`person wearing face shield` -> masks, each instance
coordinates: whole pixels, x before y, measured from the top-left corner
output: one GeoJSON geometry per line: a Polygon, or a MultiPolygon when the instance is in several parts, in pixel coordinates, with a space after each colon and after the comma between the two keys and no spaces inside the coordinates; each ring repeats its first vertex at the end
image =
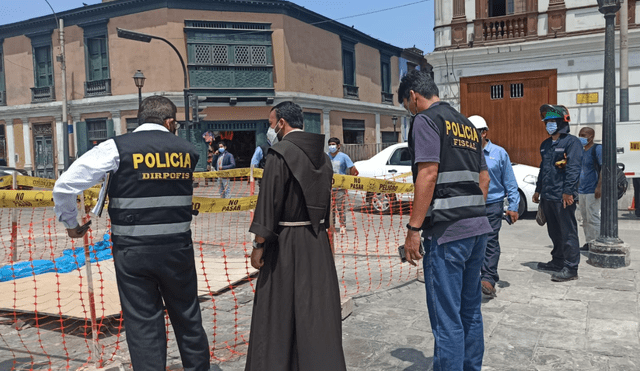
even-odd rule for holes
{"type": "Polygon", "coordinates": [[[337,275],[327,232],[330,220],[331,188],[333,174],[331,162],[324,152],[324,135],[303,131],[303,116],[301,107],[289,100],[275,106],[270,113],[268,138],[272,145],[266,155],[266,164],[254,216],[249,231],[256,235],[251,256],[251,266],[260,270],[257,282],[252,314],[249,345],[245,371],[288,370],[318,370],[345,371],[346,367],[342,344],[340,295],[337,275]]]}
{"type": "MultiPolygon", "coordinates": [[[[337,174],[357,176],[359,173],[348,155],[341,151],[340,139],[333,137],[328,140],[328,147],[329,151],[327,153],[331,161],[334,174],[337,174]]],[[[336,229],[343,235],[346,231],[346,222],[345,207],[347,194],[347,190],[334,188],[332,191],[332,196],[334,208],[333,212],[338,214],[340,226],[336,229]]]]}
{"type": "Polygon", "coordinates": [[[192,218],[193,172],[199,159],[198,151],[191,143],[175,135],[178,124],[175,120],[177,108],[167,97],[151,96],[142,101],[138,114],[140,125],[131,133],[120,135],[102,142],[76,160],[58,179],[53,190],[56,217],[65,225],[70,238],[81,238],[87,230],[78,226],[76,203],[77,194],[92,186],[111,172],[110,187],[102,187],[108,192],[114,265],[124,321],[126,325],[126,338],[133,368],[137,371],[165,370],[167,349],[165,329],[165,308],[171,320],[184,369],[199,371],[210,370],[210,356],[207,336],[202,325],[201,312],[198,297],[196,267],[190,226],[192,218]]]}
{"type": "Polygon", "coordinates": [[[550,137],[543,141],[540,147],[541,161],[535,193],[532,198],[533,203],[540,203],[547,222],[548,233],[553,243],[552,260],[546,263],[541,262],[537,264],[538,269],[554,272],[551,279],[556,282],[561,282],[578,279],[578,267],[580,260],[580,249],[577,230],[577,222],[575,216],[578,187],[582,165],[583,147],[580,140],[570,133],[569,123],[570,119],[568,110],[563,106],[544,104],[540,109],[541,118],[550,137]]]}

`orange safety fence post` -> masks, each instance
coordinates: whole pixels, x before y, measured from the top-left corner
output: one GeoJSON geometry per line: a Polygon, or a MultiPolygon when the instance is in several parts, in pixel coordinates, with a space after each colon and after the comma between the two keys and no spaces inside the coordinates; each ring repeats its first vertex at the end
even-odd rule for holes
{"type": "Polygon", "coordinates": [[[636,206],[635,205],[635,197],[632,198],[632,202],[631,204],[628,208],[629,211],[635,211],[636,206]]]}

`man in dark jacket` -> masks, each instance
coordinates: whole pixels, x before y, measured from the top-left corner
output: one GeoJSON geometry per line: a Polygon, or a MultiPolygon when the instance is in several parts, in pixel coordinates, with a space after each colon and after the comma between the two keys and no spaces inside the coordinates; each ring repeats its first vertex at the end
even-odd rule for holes
{"type": "Polygon", "coordinates": [[[267,135],[273,146],[268,152],[263,179],[253,221],[248,231],[256,234],[251,260],[252,266],[260,270],[256,288],[251,325],[251,333],[245,371],[281,370],[334,371],[347,370],[342,347],[340,294],[336,271],[326,230],[329,226],[331,191],[333,172],[329,158],[323,153],[324,135],[303,132],[303,117],[301,108],[295,103],[286,101],[272,108],[269,119],[270,127],[267,135]]]}
{"type": "Polygon", "coordinates": [[[583,151],[582,145],[579,139],[569,133],[569,126],[570,116],[566,107],[545,104],[540,108],[541,116],[550,137],[543,141],[540,147],[540,151],[542,159],[535,192],[532,201],[536,203],[540,202],[547,221],[547,227],[549,235],[553,243],[552,260],[546,263],[538,263],[538,269],[553,271],[552,281],[560,282],[577,279],[577,274],[580,257],[579,243],[577,231],[577,222],[575,216],[576,206],[575,202],[578,194],[578,184],[580,176],[583,151]]]}
{"type": "MultiPolygon", "coordinates": [[[[214,158],[215,170],[219,171],[224,170],[234,169],[236,165],[234,156],[229,152],[227,150],[227,142],[223,140],[218,143],[218,150],[214,154],[214,158]]],[[[220,198],[229,198],[231,189],[230,188],[230,179],[221,177],[219,178],[220,190],[220,198]]]]}

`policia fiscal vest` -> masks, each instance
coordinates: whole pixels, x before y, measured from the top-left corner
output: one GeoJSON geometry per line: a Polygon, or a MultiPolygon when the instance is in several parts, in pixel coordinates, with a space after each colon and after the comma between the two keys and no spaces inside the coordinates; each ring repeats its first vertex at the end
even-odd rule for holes
{"type": "MultiPolygon", "coordinates": [[[[462,115],[445,102],[437,102],[425,111],[419,113],[435,124],[440,134],[440,160],[438,173],[432,201],[422,228],[427,228],[438,222],[450,222],[475,217],[486,216],[485,200],[482,191],[479,186],[479,177],[482,155],[483,157],[481,138],[474,126],[462,115]]],[[[414,182],[417,178],[418,168],[415,162],[415,139],[413,133],[413,120],[410,127],[408,144],[412,155],[412,170],[414,182]]]]}
{"type": "Polygon", "coordinates": [[[192,144],[166,131],[142,131],[123,135],[114,138],[120,157],[120,166],[112,177],[109,192],[109,213],[112,225],[112,240],[115,247],[123,247],[145,245],[187,245],[192,243],[190,226],[192,218],[193,172],[199,157],[192,144]]]}

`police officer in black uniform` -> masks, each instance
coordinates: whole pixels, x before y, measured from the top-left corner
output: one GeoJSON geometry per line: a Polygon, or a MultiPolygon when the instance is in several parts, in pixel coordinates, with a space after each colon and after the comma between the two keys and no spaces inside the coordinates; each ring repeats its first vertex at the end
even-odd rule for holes
{"type": "Polygon", "coordinates": [[[427,72],[414,70],[403,77],[398,92],[398,99],[413,116],[409,132],[409,146],[412,157],[412,168],[415,186],[413,206],[409,222],[405,246],[407,261],[415,265],[414,261],[423,258],[418,248],[423,242],[425,252],[423,264],[429,316],[435,340],[433,362],[433,371],[444,371],[481,370],[484,349],[480,273],[484,259],[487,234],[492,231],[487,217],[485,204],[490,179],[482,150],[481,137],[471,122],[447,103],[439,100],[437,87],[427,72]]]}
{"type": "Polygon", "coordinates": [[[200,309],[197,294],[197,280],[190,225],[192,218],[193,172],[199,157],[192,144],[174,135],[178,125],[175,120],[177,107],[166,97],[152,96],[142,102],[138,117],[142,124],[134,132],[105,141],[75,161],[56,183],[54,194],[57,216],[67,225],[69,237],[80,238],[85,232],[75,220],[75,193],[89,187],[108,172],[113,172],[109,190],[109,212],[112,224],[113,255],[129,350],[134,370],[164,370],[166,365],[166,332],[164,322],[164,308],[169,314],[182,360],[184,370],[210,370],[210,356],[207,337],[202,325],[200,309]]]}
{"type": "Polygon", "coordinates": [[[560,282],[577,279],[577,274],[580,257],[577,223],[575,216],[576,204],[578,193],[578,185],[581,169],[583,149],[581,142],[578,138],[570,134],[570,116],[568,110],[563,106],[544,104],[539,110],[549,136],[540,146],[541,162],[536,188],[532,201],[536,203],[540,202],[547,222],[548,233],[553,243],[552,260],[546,263],[541,262],[537,265],[539,269],[552,271],[552,281],[560,282]]]}

